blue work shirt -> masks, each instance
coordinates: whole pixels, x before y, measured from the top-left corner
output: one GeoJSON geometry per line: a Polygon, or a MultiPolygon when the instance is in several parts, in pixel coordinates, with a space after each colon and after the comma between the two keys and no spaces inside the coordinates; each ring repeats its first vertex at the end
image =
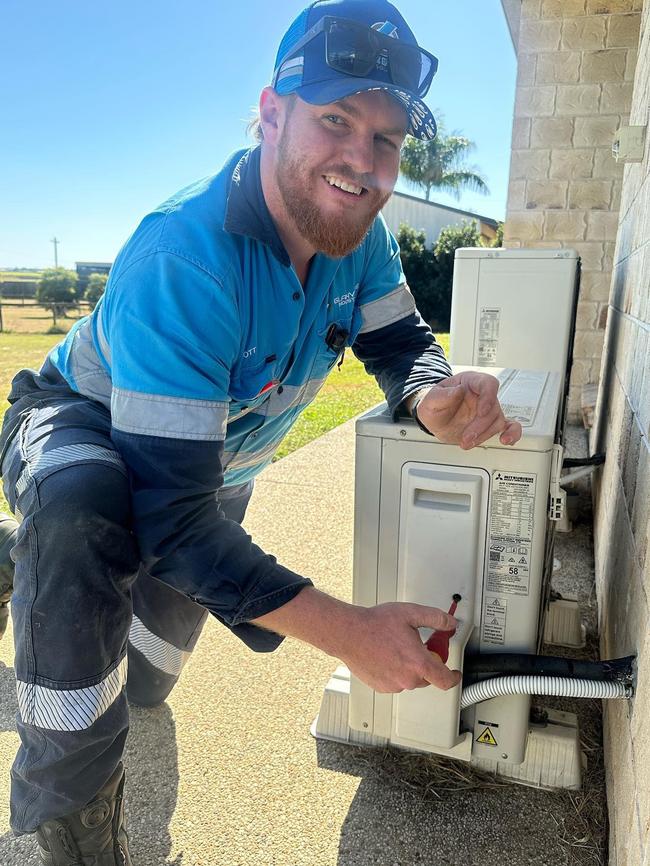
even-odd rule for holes
{"type": "Polygon", "coordinates": [[[319,390],[345,344],[349,345],[379,382],[393,411],[412,393],[451,374],[431,331],[420,319],[402,271],[397,243],[379,215],[359,247],[341,260],[315,255],[303,290],[264,201],[260,175],[260,147],[235,153],[218,174],[188,187],[149,214],[126,243],[114,263],[104,295],[92,315],[77,322],[65,340],[51,351],[50,361],[73,390],[102,403],[111,411],[113,438],[130,471],[135,529],[146,569],[204,605],[258,650],[278,643],[246,622],[284,604],[310,581],[286,569],[254,545],[238,525],[224,519],[218,505],[218,489],[248,482],[268,464],[284,435],[319,390]]]}

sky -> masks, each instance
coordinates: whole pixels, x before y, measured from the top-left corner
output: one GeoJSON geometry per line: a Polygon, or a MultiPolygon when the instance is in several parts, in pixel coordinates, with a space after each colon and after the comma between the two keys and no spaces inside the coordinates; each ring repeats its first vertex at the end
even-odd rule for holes
{"type": "MultiPolygon", "coordinates": [[[[72,268],[76,261],[111,261],[143,216],[173,193],[199,178],[215,173],[232,151],[250,144],[244,129],[262,88],[270,82],[278,42],[303,5],[299,0],[128,0],[97,3],[79,0],[1,0],[0,17],[0,267],[51,267],[54,263],[53,237],[58,238],[59,265],[72,268]]],[[[459,131],[477,144],[469,159],[486,177],[491,195],[463,193],[460,201],[434,192],[432,199],[501,220],[505,214],[515,75],[515,57],[500,0],[398,0],[397,4],[422,46],[439,57],[439,69],[426,100],[436,114],[443,114],[448,131],[459,131]]],[[[397,188],[415,195],[421,194],[399,180],[397,188]]]]}

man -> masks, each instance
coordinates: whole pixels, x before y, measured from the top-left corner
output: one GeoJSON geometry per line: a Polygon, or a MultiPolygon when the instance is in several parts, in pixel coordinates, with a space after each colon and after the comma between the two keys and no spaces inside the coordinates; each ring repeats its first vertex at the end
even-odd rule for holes
{"type": "Polygon", "coordinates": [[[356,675],[379,691],[456,686],[461,676],[425,650],[417,628],[452,628],[455,620],[437,609],[404,603],[362,608],[333,599],[256,547],[240,526],[255,476],[269,461],[289,427],[315,394],[347,343],[378,378],[392,412],[412,411],[420,424],[439,438],[468,449],[497,434],[510,445],[522,435],[519,424],[505,420],[496,398],[497,382],[484,374],[452,376],[441,350],[418,314],[402,274],[397,244],[377,215],[397,180],[401,142],[407,133],[431,139],[436,125],[423,100],[437,60],[420,48],[398,10],[385,0],[319,0],[301,13],[280,44],[272,86],[260,98],[261,146],[234,155],[217,175],[186,189],[147,216],[119,254],[101,303],[50,354],[39,374],[25,370],[15,378],[2,437],[5,493],[22,520],[13,554],[17,566],[13,602],[21,746],[12,771],[12,828],[18,833],[36,832],[44,862],[54,866],[131,864],[122,808],[124,777],[121,756],[128,727],[127,695],[135,703],[151,705],[166,699],[210,612],[257,652],[273,650],[286,634],[305,641],[342,660],[356,675]]]}

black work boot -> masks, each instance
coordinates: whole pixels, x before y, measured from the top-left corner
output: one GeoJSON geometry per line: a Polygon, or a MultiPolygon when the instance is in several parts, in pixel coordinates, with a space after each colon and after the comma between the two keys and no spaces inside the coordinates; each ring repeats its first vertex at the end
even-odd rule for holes
{"type": "Polygon", "coordinates": [[[133,866],[128,849],[128,840],[124,816],[123,792],[125,775],[121,762],[113,775],[92,801],[80,810],[64,817],[44,822],[36,830],[41,862],[47,866],[133,866]]]}
{"type": "Polygon", "coordinates": [[[10,551],[15,544],[18,527],[18,523],[9,515],[0,512],[0,639],[4,636],[7,626],[9,611],[8,604],[10,600],[14,581],[14,564],[10,556],[10,551]]]}

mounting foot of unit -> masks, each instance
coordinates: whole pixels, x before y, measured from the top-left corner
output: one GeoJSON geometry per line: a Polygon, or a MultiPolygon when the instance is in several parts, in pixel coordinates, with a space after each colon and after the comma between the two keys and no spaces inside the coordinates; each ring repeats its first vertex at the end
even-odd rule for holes
{"type": "Polygon", "coordinates": [[[558,645],[573,648],[581,648],[585,646],[586,640],[586,630],[581,621],[579,604],[576,600],[563,598],[550,601],[544,625],[544,643],[558,645]]]}
{"type": "Polygon", "coordinates": [[[529,728],[524,762],[520,764],[510,764],[506,762],[471,757],[471,765],[481,770],[493,773],[517,783],[538,788],[580,790],[584,757],[580,748],[577,718],[575,714],[546,709],[547,720],[543,725],[531,724],[529,728]]]}
{"type": "Polygon", "coordinates": [[[380,746],[386,746],[389,741],[385,738],[376,736],[351,729],[348,724],[348,716],[350,685],[350,677],[349,670],[343,666],[339,666],[330,679],[324,691],[320,711],[311,727],[311,733],[317,739],[322,739],[337,742],[357,745],[380,746]]]}
{"type": "MultiPolygon", "coordinates": [[[[523,764],[511,764],[501,761],[471,758],[470,764],[480,770],[493,773],[517,783],[540,788],[560,788],[576,790],[580,788],[583,760],[579,742],[577,717],[573,714],[547,709],[544,713],[544,721],[540,724],[530,723],[525,758],[523,764]]],[[[310,729],[315,738],[353,745],[382,746],[390,745],[389,739],[351,729],[348,724],[349,690],[349,671],[343,665],[334,672],[324,691],[320,711],[310,729]]]]}

